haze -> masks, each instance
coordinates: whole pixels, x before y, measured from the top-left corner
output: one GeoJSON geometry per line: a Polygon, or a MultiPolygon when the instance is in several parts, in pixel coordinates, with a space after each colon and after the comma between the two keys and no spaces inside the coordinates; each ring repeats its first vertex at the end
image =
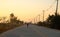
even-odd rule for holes
{"type": "MultiPolygon", "coordinates": [[[[29,21],[33,21],[34,18],[36,18],[36,16],[40,14],[40,18],[41,22],[43,17],[42,18],[43,15],[43,10],[47,10],[50,6],[55,0],[0,0],[0,17],[7,16],[8,17],[10,13],[14,13],[16,17],[17,15],[18,19],[29,22],[29,21]]],[[[45,21],[49,14],[51,15],[54,14],[55,11],[56,1],[55,4],[53,4],[52,8],[47,11],[45,11],[45,21]]],[[[60,12],[59,9],[60,11],[60,6],[59,4],[59,8],[58,12],[60,12]]],[[[59,3],[60,5],[60,0],[59,3]]],[[[37,16],[37,18],[38,18],[38,17],[37,16]]]]}

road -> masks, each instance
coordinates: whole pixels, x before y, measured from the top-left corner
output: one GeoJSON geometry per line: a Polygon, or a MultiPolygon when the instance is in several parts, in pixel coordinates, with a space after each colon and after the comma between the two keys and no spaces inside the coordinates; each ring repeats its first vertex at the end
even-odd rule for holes
{"type": "Polygon", "coordinates": [[[52,29],[51,29],[44,27],[33,25],[29,25],[28,29],[25,24],[24,26],[19,27],[8,31],[1,34],[0,37],[60,37],[60,31],[52,29]]]}

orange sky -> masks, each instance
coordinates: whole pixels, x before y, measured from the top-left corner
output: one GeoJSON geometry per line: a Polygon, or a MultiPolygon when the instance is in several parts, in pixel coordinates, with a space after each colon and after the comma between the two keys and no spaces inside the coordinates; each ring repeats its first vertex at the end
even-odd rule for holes
{"type": "MultiPolygon", "coordinates": [[[[14,13],[16,17],[17,15],[18,19],[23,20],[23,21],[27,21],[28,22],[28,21],[34,21],[34,18],[36,18],[37,17],[37,19],[39,18],[37,16],[40,14],[40,20],[42,21],[42,17],[43,15],[42,15],[43,13],[42,13],[42,10],[45,10],[48,9],[50,6],[55,0],[0,0],[0,15],[2,17],[2,16],[7,16],[8,17],[10,13],[14,13]]],[[[52,8],[47,11],[45,11],[45,20],[48,17],[49,14],[54,14],[55,11],[55,5],[57,4],[55,3],[52,7],[52,8]]],[[[60,9],[60,5],[59,5],[59,9],[60,9]]],[[[60,4],[60,1],[59,1],[59,4],[60,4]]],[[[59,13],[59,10],[58,10],[59,13]]],[[[38,20],[37,21],[38,21],[38,20]]]]}

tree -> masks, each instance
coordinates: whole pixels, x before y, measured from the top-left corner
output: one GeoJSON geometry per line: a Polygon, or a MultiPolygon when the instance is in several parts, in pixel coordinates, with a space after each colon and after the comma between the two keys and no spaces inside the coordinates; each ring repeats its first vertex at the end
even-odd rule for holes
{"type": "Polygon", "coordinates": [[[16,18],[12,12],[10,15],[10,21],[11,23],[15,23],[17,19],[17,16],[16,18]]]}
{"type": "Polygon", "coordinates": [[[60,17],[59,13],[56,17],[56,15],[49,16],[47,20],[48,22],[49,24],[50,22],[50,26],[51,28],[60,29],[60,17]]]}

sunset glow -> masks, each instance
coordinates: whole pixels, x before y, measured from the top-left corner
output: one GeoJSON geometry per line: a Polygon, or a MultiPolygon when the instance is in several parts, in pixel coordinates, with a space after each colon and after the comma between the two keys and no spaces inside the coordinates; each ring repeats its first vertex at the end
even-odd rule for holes
{"type": "MultiPolygon", "coordinates": [[[[16,17],[17,15],[18,19],[29,22],[30,21],[34,21],[34,17],[35,19],[37,15],[38,16],[40,13],[40,19],[42,22],[43,18],[42,20],[43,16],[42,18],[43,14],[43,10],[47,10],[50,6],[55,0],[0,0],[0,17],[6,16],[9,17],[10,13],[14,13],[16,17]]],[[[47,18],[49,14],[54,14],[55,10],[56,2],[55,3],[52,7],[52,8],[47,11],[45,11],[45,20],[47,18]]],[[[60,11],[60,0],[59,3],[59,8],[58,12],[60,12],[59,9],[60,11]]],[[[38,18],[38,17],[37,16],[37,18],[38,18]]]]}

